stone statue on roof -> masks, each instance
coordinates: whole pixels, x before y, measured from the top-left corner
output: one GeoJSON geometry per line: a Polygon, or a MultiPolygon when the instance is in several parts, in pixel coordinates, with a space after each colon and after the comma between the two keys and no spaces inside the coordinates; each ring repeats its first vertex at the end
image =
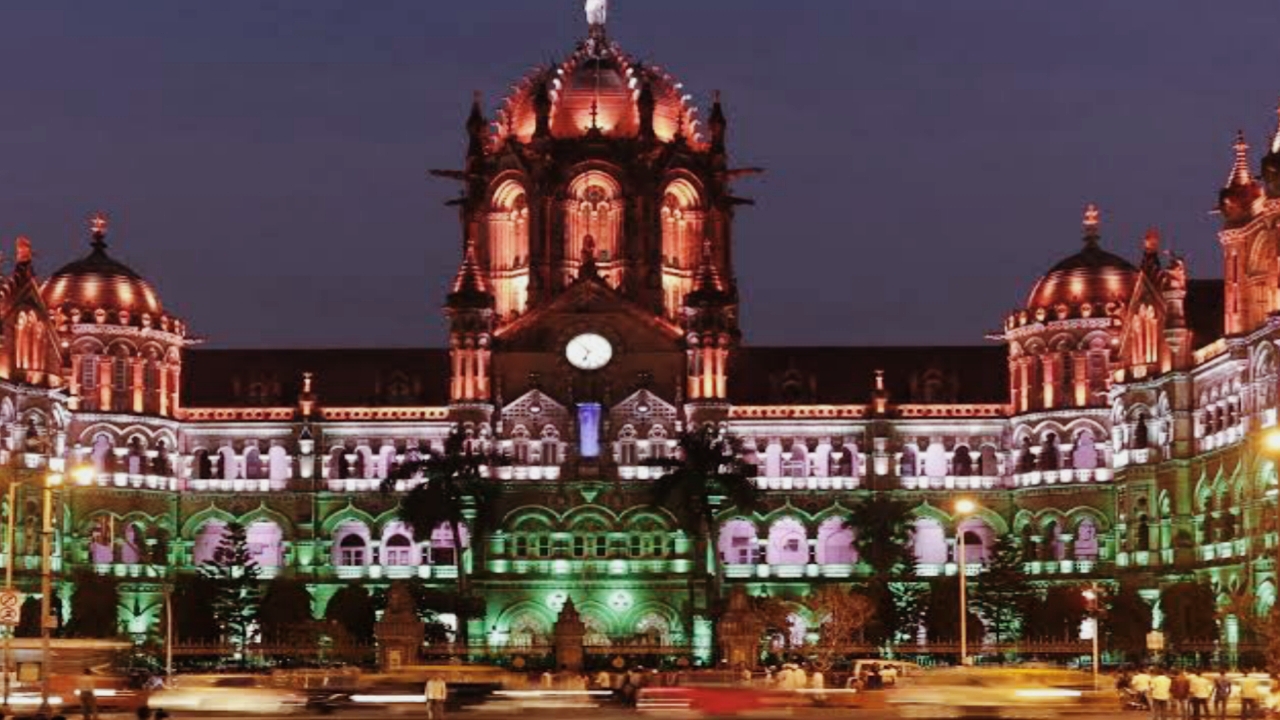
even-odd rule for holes
{"type": "Polygon", "coordinates": [[[585,9],[589,26],[604,26],[607,20],[608,4],[608,0],[586,0],[585,9]]]}

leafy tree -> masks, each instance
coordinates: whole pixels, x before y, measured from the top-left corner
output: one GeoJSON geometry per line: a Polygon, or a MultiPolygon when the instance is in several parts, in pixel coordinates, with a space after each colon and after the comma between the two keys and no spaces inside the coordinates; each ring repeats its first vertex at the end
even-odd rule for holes
{"type": "Polygon", "coordinates": [[[912,508],[910,504],[881,493],[874,493],[867,496],[853,508],[848,521],[856,530],[854,543],[861,561],[868,564],[877,580],[884,580],[903,573],[913,566],[914,558],[910,545],[912,508]]]}
{"type": "MultiPolygon", "coordinates": [[[[424,478],[401,497],[397,516],[411,528],[417,542],[429,542],[436,527],[448,527],[454,542],[454,559],[458,580],[458,593],[461,598],[470,598],[469,580],[465,566],[462,533],[469,511],[474,513],[469,530],[471,537],[481,537],[489,524],[496,502],[496,484],[488,481],[487,467],[503,464],[504,459],[476,450],[462,428],[455,428],[446,439],[442,451],[428,453],[416,459],[407,459],[382,484],[383,492],[395,492],[396,481],[424,478]]],[[[459,617],[459,643],[467,643],[465,618],[459,617]]]]}
{"type": "Polygon", "coordinates": [[[995,544],[990,561],[978,578],[972,590],[973,603],[987,621],[997,643],[1006,642],[1017,639],[1030,602],[1032,591],[1023,571],[1023,559],[1020,544],[1016,537],[1006,533],[995,544]]]}
{"type": "Polygon", "coordinates": [[[879,644],[892,642],[914,614],[914,595],[906,588],[891,582],[895,578],[909,573],[915,562],[910,542],[912,508],[910,504],[878,491],[863,498],[851,511],[848,522],[855,530],[854,544],[860,560],[870,566],[872,572],[870,581],[864,592],[873,605],[875,612],[864,633],[866,639],[879,644]]]}
{"type": "Polygon", "coordinates": [[[214,603],[217,591],[215,582],[201,573],[190,575],[180,575],[176,578],[170,598],[170,603],[172,607],[175,642],[187,642],[206,643],[215,641],[219,638],[220,630],[214,615],[214,603]]]}
{"type": "Polygon", "coordinates": [[[1213,591],[1209,586],[1193,582],[1180,582],[1169,586],[1161,593],[1162,627],[1167,643],[1171,649],[1178,649],[1180,645],[1190,642],[1207,642],[1218,638],[1216,611],[1216,602],[1213,591]]]}
{"type": "Polygon", "coordinates": [[[74,580],[75,587],[70,600],[71,619],[66,626],[66,635],[70,637],[83,638],[112,638],[120,634],[119,617],[120,597],[118,585],[114,579],[96,573],[83,571],[76,573],[74,580]]]}
{"type": "Polygon", "coordinates": [[[875,609],[870,599],[863,595],[837,586],[821,586],[805,599],[805,604],[818,621],[818,640],[812,649],[816,662],[820,670],[829,670],[849,644],[855,641],[866,624],[874,614],[875,609]]]}
{"type": "Polygon", "coordinates": [[[752,512],[759,505],[759,492],[753,479],[755,470],[742,462],[739,444],[736,438],[723,434],[709,425],[686,431],[679,436],[675,457],[652,459],[650,463],[665,470],[664,474],[652,484],[652,504],[671,513],[678,523],[695,541],[694,564],[694,578],[710,578],[712,585],[711,598],[718,599],[719,553],[711,551],[717,511],[721,509],[720,501],[742,512],[752,512]]]}
{"type": "MultiPolygon", "coordinates": [[[[17,628],[14,628],[14,637],[23,638],[40,638],[40,598],[28,593],[26,600],[22,601],[22,609],[19,613],[17,628]]],[[[54,593],[51,600],[52,614],[58,622],[58,629],[63,625],[63,602],[59,601],[58,593],[54,593]]],[[[54,634],[59,631],[55,629],[54,634]]]]}
{"type": "Polygon", "coordinates": [[[371,644],[374,638],[376,618],[376,611],[373,598],[363,585],[353,584],[342,587],[330,598],[325,611],[325,619],[336,623],[345,629],[349,637],[355,642],[363,644],[371,644]]]}
{"type": "MultiPolygon", "coordinates": [[[[939,579],[932,583],[923,599],[923,616],[928,637],[931,641],[942,642],[958,642],[960,609],[959,596],[960,589],[958,576],[951,576],[939,579]]],[[[974,611],[974,607],[971,603],[967,608],[966,619],[966,640],[971,649],[975,649],[981,644],[985,631],[984,623],[974,611]]]]}
{"type": "Polygon", "coordinates": [[[263,641],[271,643],[287,643],[304,638],[310,634],[313,618],[311,610],[312,597],[304,582],[290,578],[276,577],[267,582],[262,598],[258,619],[259,626],[263,641]]]}
{"type": "Polygon", "coordinates": [[[222,634],[241,655],[241,663],[246,662],[245,651],[256,623],[261,603],[260,570],[250,551],[244,526],[234,522],[227,525],[211,560],[202,564],[198,571],[212,582],[213,596],[213,617],[222,634]]]}
{"type": "Polygon", "coordinates": [[[1109,647],[1124,654],[1126,659],[1131,662],[1139,662],[1146,655],[1146,635],[1151,630],[1153,616],[1152,607],[1140,596],[1138,585],[1130,581],[1122,581],[1118,589],[1112,594],[1105,598],[1105,616],[1100,627],[1107,637],[1109,647]]]}
{"type": "Polygon", "coordinates": [[[1084,588],[1077,586],[1054,586],[1047,590],[1042,601],[1033,604],[1027,615],[1026,637],[1048,641],[1066,641],[1078,638],[1081,624],[1087,616],[1088,603],[1083,594],[1084,588]]]}

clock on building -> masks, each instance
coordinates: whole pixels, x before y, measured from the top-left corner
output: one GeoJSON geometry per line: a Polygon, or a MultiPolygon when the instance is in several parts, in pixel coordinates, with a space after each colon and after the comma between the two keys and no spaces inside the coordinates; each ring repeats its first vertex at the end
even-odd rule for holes
{"type": "Polygon", "coordinates": [[[582,370],[597,370],[608,364],[612,357],[613,351],[611,343],[604,337],[595,333],[584,333],[575,337],[568,342],[565,349],[565,354],[568,361],[575,367],[582,370]]]}

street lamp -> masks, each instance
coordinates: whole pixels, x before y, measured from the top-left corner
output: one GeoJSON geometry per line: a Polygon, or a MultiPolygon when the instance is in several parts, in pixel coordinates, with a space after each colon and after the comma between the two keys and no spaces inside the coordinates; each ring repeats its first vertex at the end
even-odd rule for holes
{"type": "Polygon", "coordinates": [[[957,500],[955,504],[955,515],[960,519],[957,524],[959,590],[959,603],[960,661],[961,666],[968,665],[967,648],[967,583],[966,554],[962,519],[976,510],[976,504],[968,498],[957,500]]]}
{"type": "Polygon", "coordinates": [[[1280,457],[1280,428],[1273,428],[1264,432],[1260,439],[1260,448],[1264,454],[1273,458],[1280,457]]]}
{"type": "Polygon", "coordinates": [[[41,698],[40,713],[47,715],[50,710],[49,700],[50,680],[50,641],[52,625],[52,590],[53,554],[52,541],[54,530],[54,513],[53,509],[54,491],[63,483],[63,475],[52,473],[45,478],[43,490],[41,602],[41,698]]]}
{"type": "Polygon", "coordinates": [[[1100,630],[1098,621],[1099,593],[1095,582],[1088,588],[1083,591],[1083,597],[1089,602],[1092,641],[1092,657],[1091,661],[1092,677],[1094,689],[1098,690],[1099,668],[1100,661],[1099,652],[1099,634],[1100,630]]]}

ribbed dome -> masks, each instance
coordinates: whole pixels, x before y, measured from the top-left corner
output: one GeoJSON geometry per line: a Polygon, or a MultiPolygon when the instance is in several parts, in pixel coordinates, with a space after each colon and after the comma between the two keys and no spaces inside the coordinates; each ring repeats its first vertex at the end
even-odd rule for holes
{"type": "Polygon", "coordinates": [[[1100,248],[1097,227],[1097,210],[1091,206],[1086,212],[1084,248],[1054,265],[1036,284],[1029,296],[1027,303],[1029,309],[1051,309],[1066,305],[1073,316],[1081,305],[1128,301],[1134,288],[1139,272],[1133,264],[1121,257],[1100,248]]]}
{"type": "Polygon", "coordinates": [[[640,100],[646,85],[653,98],[653,132],[658,140],[669,142],[681,131],[690,143],[698,143],[696,109],[686,104],[681,85],[657,66],[642,66],[599,33],[582,42],[576,51],[559,65],[534,71],[517,84],[513,93],[507,97],[498,115],[493,136],[498,143],[510,136],[527,143],[536,131],[538,96],[545,89],[551,103],[550,132],[555,138],[577,138],[596,127],[606,137],[636,137],[640,131],[640,100]]]}
{"type": "Polygon", "coordinates": [[[122,324],[119,313],[123,311],[134,317],[149,314],[158,318],[163,312],[159,297],[149,283],[128,266],[111,257],[106,251],[105,232],[95,230],[91,253],[66,265],[52,274],[42,287],[46,304],[52,309],[61,309],[67,312],[77,310],[92,318],[95,311],[102,309],[108,313],[107,323],[122,324]]]}

